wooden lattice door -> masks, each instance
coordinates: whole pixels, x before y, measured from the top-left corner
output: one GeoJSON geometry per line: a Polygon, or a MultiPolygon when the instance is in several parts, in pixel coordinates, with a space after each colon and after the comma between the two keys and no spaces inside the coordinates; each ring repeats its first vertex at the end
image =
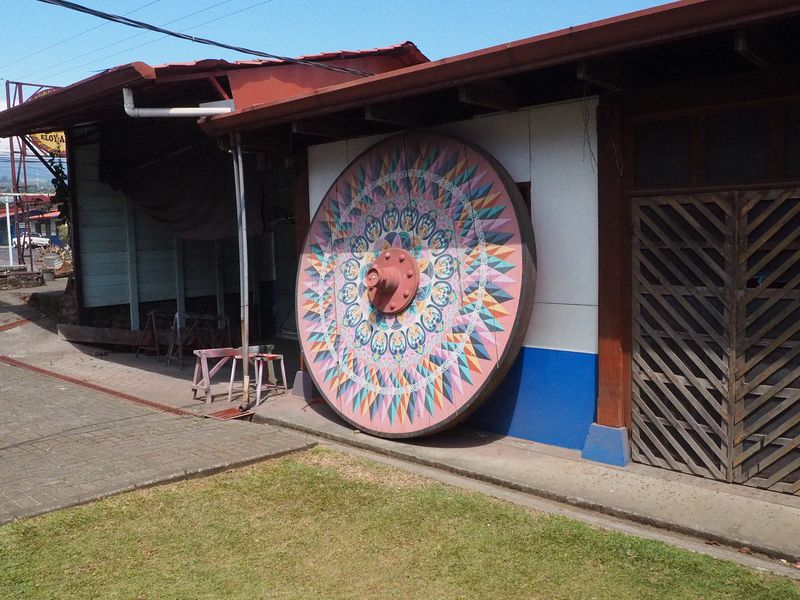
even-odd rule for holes
{"type": "Polygon", "coordinates": [[[793,493],[800,493],[800,190],[791,189],[634,198],[633,203],[633,395],[631,436],[632,456],[635,461],[711,478],[793,493]]]}

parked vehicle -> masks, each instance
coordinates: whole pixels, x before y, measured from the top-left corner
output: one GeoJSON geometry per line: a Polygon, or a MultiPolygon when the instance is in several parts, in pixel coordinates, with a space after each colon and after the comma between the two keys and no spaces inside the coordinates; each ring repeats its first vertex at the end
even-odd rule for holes
{"type": "MultiPolygon", "coordinates": [[[[29,246],[38,247],[46,247],[50,245],[50,238],[46,236],[36,235],[24,235],[21,240],[21,242],[24,248],[28,248],[29,246]]],[[[16,248],[18,244],[18,240],[16,238],[12,238],[12,247],[16,248]]]]}

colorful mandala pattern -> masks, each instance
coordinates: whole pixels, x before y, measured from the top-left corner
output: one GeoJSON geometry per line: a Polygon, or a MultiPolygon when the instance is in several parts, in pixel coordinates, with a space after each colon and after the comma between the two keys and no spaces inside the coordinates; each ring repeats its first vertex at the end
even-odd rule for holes
{"type": "Polygon", "coordinates": [[[327,192],[310,227],[298,273],[298,322],[302,347],[310,373],[325,399],[341,416],[364,431],[389,437],[407,437],[441,430],[483,399],[502,363],[511,364],[522,340],[517,330],[528,326],[529,310],[519,311],[522,296],[532,295],[534,274],[531,224],[519,222],[514,203],[522,202],[509,177],[479,150],[457,139],[435,135],[405,134],[380,143],[354,161],[327,192]],[[364,276],[378,256],[393,248],[405,249],[416,259],[420,275],[416,295],[408,308],[396,315],[384,314],[371,305],[364,276]]]}

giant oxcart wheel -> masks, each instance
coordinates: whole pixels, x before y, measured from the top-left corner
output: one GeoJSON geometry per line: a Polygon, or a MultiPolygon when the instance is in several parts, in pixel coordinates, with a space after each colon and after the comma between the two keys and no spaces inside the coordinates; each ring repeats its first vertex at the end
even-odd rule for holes
{"type": "Polygon", "coordinates": [[[323,397],[338,414],[360,430],[383,437],[410,437],[432,433],[458,422],[479,406],[500,382],[519,352],[529,321],[534,292],[535,254],[530,216],[516,185],[502,167],[485,152],[459,139],[435,134],[403,134],[378,143],[351,163],[326,193],[311,223],[298,269],[296,310],[299,335],[307,369],[323,397]]]}

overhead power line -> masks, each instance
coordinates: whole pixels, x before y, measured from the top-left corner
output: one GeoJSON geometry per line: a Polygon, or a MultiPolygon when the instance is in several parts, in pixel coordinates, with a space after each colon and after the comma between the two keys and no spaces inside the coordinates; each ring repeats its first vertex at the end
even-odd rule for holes
{"type": "MultiPolygon", "coordinates": [[[[60,75],[80,68],[119,54],[119,52],[96,59],[92,59],[88,61],[66,70],[59,68],[62,66],[87,56],[97,53],[135,38],[148,34],[148,31],[142,31],[133,35],[122,38],[98,48],[93,49],[71,57],[38,70],[27,74],[27,77],[31,77],[58,69],[60,75]]],[[[187,19],[233,1],[234,0],[222,0],[211,5],[174,19],[161,24],[160,27],[164,27],[187,19]]],[[[139,44],[133,48],[137,48],[148,44],[139,44]]],[[[112,22],[106,21],[102,25],[107,25],[112,22]]],[[[132,48],[127,48],[124,52],[132,48]]]]}
{"type": "MultiPolygon", "coordinates": [[[[161,35],[152,40],[138,44],[104,56],[100,58],[93,59],[70,68],[60,70],[58,74],[62,75],[72,72],[92,64],[107,60],[116,56],[163,41],[170,36],[161,35]]],[[[193,30],[211,23],[235,16],[235,15],[252,9],[265,4],[272,2],[272,0],[264,0],[238,10],[216,17],[180,31],[182,33],[193,30]]],[[[224,1],[202,10],[169,22],[164,24],[165,25],[180,21],[228,2],[232,0],[224,0],[224,1]]],[[[119,41],[123,41],[138,37],[142,35],[146,35],[151,32],[146,31],[124,38],[119,41]]],[[[86,54],[92,54],[98,51],[120,43],[121,42],[117,42],[86,54]]]]}
{"type": "Polygon", "coordinates": [[[360,70],[334,66],[325,63],[282,56],[219,42],[205,38],[197,37],[169,30],[150,24],[119,15],[103,12],[66,0],[37,0],[40,2],[50,4],[83,13],[131,27],[152,31],[180,39],[230,50],[241,53],[284,62],[309,66],[337,72],[343,72],[363,76],[373,75],[360,70]]]}
{"type": "MultiPolygon", "coordinates": [[[[62,44],[82,36],[95,30],[107,25],[109,23],[102,23],[100,24],[56,42],[20,58],[0,66],[0,69],[4,69],[8,67],[16,64],[34,56],[38,55],[62,44]]],[[[125,16],[138,12],[152,5],[162,1],[163,0],[152,0],[146,4],[127,13],[125,13],[125,16]]]]}

